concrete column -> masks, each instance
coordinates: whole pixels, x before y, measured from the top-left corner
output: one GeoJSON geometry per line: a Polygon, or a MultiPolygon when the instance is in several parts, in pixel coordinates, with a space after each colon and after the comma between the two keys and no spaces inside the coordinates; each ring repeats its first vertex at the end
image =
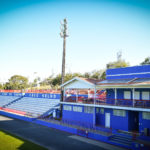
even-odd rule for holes
{"type": "Polygon", "coordinates": [[[94,87],[94,101],[93,114],[93,127],[95,127],[96,123],[96,87],[94,87]]]}
{"type": "Polygon", "coordinates": [[[76,88],[76,102],[78,102],[78,90],[76,88]]]}
{"type": "Polygon", "coordinates": [[[94,104],[93,111],[93,127],[95,127],[96,123],[96,108],[94,104]]]}
{"type": "Polygon", "coordinates": [[[96,103],[96,86],[94,89],[94,106],[96,103]]]}
{"type": "Polygon", "coordinates": [[[64,102],[66,99],[66,89],[64,87],[63,99],[64,102]]]}
{"type": "Polygon", "coordinates": [[[135,89],[133,87],[132,91],[132,95],[133,107],[135,106],[135,89]]]}
{"type": "Polygon", "coordinates": [[[117,89],[115,87],[114,92],[115,102],[115,106],[117,103],[117,89]]]}

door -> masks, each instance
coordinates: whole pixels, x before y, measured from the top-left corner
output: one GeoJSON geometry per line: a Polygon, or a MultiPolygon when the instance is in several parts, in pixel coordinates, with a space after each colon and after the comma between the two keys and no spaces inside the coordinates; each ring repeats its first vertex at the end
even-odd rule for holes
{"type": "Polygon", "coordinates": [[[139,112],[134,112],[134,120],[133,118],[134,122],[134,129],[135,131],[139,131],[139,112]]]}
{"type": "Polygon", "coordinates": [[[129,117],[128,115],[129,121],[128,120],[129,124],[129,130],[132,131],[137,131],[138,133],[139,129],[139,112],[133,111],[129,111],[129,117]]]}
{"type": "Polygon", "coordinates": [[[110,113],[105,113],[105,127],[110,128],[110,113]]]}

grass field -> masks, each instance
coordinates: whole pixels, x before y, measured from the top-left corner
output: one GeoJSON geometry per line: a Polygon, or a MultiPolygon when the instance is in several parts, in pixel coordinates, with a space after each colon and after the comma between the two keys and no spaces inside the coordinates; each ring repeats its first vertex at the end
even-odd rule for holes
{"type": "Polygon", "coordinates": [[[28,141],[16,136],[9,133],[5,131],[0,130],[0,150],[45,150],[47,149],[40,146],[28,141]]]}

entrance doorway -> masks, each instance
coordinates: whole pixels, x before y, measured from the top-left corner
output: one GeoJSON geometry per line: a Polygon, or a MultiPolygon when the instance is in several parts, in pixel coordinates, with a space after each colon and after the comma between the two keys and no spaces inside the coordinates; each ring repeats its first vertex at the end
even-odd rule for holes
{"type": "Polygon", "coordinates": [[[110,113],[105,113],[105,127],[110,128],[110,113]]]}
{"type": "Polygon", "coordinates": [[[138,132],[139,130],[139,112],[133,111],[129,111],[129,129],[130,131],[134,131],[138,132]]]}

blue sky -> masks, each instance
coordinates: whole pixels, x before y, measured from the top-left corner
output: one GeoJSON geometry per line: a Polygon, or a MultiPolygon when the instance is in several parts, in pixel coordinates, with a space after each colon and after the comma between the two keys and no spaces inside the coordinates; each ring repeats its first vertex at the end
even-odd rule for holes
{"type": "Polygon", "coordinates": [[[60,21],[66,17],[68,21],[69,36],[67,39],[66,72],[80,72],[82,73],[105,68],[107,63],[116,60],[116,53],[121,50],[123,58],[132,65],[139,65],[146,57],[150,56],[150,1],[146,0],[77,0],[25,0],[0,0],[0,76],[0,82],[7,81],[12,75],[17,74],[23,75],[32,79],[36,76],[40,76],[43,78],[48,77],[52,72],[56,74],[61,72],[62,52],[62,40],[59,35],[60,31],[60,21]],[[37,75],[33,73],[37,71],[37,75]]]}

